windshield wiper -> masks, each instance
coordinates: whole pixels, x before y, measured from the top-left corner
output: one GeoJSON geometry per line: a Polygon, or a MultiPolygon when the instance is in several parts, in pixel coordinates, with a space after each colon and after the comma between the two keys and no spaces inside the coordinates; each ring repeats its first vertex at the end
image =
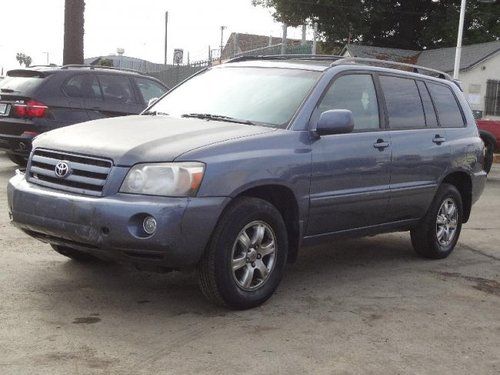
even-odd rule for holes
{"type": "Polygon", "coordinates": [[[164,112],[158,111],[147,111],[142,114],[144,115],[155,116],[159,115],[157,116],[168,116],[169,114],[164,112]]]}
{"type": "Polygon", "coordinates": [[[204,113],[191,113],[187,114],[183,114],[182,117],[187,118],[194,118],[210,120],[217,121],[223,121],[243,124],[250,125],[257,125],[256,123],[248,120],[239,119],[227,116],[221,115],[212,114],[204,113]]]}

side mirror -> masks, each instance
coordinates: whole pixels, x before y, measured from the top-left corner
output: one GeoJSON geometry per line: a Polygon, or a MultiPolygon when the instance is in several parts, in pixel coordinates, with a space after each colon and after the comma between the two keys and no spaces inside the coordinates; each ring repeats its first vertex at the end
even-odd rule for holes
{"type": "Polygon", "coordinates": [[[149,107],[156,103],[159,99],[158,97],[155,97],[151,98],[148,102],[148,107],[149,107]]]}
{"type": "Polygon", "coordinates": [[[319,118],[315,132],[319,135],[324,135],[341,134],[352,133],[354,126],[354,120],[353,113],[349,110],[329,110],[322,113],[319,118]]]}

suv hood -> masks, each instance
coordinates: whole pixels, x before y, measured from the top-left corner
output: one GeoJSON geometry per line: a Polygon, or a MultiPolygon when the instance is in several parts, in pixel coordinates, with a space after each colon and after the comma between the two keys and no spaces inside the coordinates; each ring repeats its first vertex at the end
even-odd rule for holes
{"type": "Polygon", "coordinates": [[[34,148],[43,148],[112,159],[115,165],[130,166],[139,162],[167,162],[172,161],[180,155],[197,148],[237,138],[250,136],[274,131],[275,129],[259,126],[246,125],[234,123],[162,116],[155,116],[137,115],[92,121],[62,128],[45,133],[37,137],[34,143],[34,148]]]}

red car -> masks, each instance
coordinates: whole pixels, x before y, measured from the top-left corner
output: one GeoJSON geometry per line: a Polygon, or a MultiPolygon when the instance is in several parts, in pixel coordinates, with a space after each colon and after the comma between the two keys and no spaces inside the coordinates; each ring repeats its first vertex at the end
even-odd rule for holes
{"type": "Polygon", "coordinates": [[[479,129],[480,135],[484,143],[486,148],[485,153],[485,160],[484,167],[485,171],[489,173],[492,165],[494,156],[494,152],[500,152],[500,120],[486,120],[482,119],[477,121],[477,125],[479,129]]]}

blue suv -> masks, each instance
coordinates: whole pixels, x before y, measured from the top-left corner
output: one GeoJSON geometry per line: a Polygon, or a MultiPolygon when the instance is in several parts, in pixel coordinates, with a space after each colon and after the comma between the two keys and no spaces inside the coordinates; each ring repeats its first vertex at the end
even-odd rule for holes
{"type": "Polygon", "coordinates": [[[437,259],[448,257],[457,243],[463,223],[468,221],[473,203],[479,198],[485,186],[484,149],[471,111],[458,85],[442,72],[391,62],[316,56],[277,56],[256,58],[246,57],[204,70],[169,92],[140,115],[92,121],[48,132],[36,137],[26,171],[20,172],[8,182],[8,200],[13,224],[33,237],[51,245],[57,252],[79,261],[95,257],[175,269],[197,269],[202,292],[213,302],[235,309],[251,308],[264,302],[273,294],[283,275],[286,263],[295,261],[300,248],[346,236],[356,237],[396,231],[410,231],[413,247],[420,256],[437,259]]]}

